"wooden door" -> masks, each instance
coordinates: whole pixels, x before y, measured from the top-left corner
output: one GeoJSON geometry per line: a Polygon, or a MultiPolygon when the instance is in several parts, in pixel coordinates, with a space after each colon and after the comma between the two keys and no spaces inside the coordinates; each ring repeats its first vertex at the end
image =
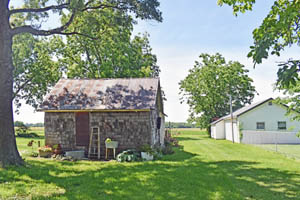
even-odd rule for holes
{"type": "Polygon", "coordinates": [[[87,112],[79,112],[81,113],[76,113],[76,145],[79,146],[85,146],[87,151],[89,144],[89,134],[90,136],[89,129],[89,113],[87,112]]]}

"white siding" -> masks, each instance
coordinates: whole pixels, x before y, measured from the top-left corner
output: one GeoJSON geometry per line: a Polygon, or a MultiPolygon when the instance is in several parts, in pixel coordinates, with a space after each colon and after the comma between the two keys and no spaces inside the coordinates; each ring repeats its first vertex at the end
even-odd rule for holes
{"type": "Polygon", "coordinates": [[[224,120],[221,121],[215,124],[216,130],[216,135],[215,139],[225,139],[225,133],[224,126],[225,128],[224,121],[224,120]]]}
{"type": "Polygon", "coordinates": [[[211,128],[211,137],[215,139],[216,139],[216,125],[212,125],[211,128]]]}
{"type": "Polygon", "coordinates": [[[243,133],[242,140],[243,143],[254,144],[263,144],[280,143],[284,144],[291,143],[299,143],[300,139],[295,134],[300,131],[300,123],[297,121],[291,121],[290,116],[286,116],[286,108],[273,103],[272,105],[269,105],[267,101],[266,103],[251,110],[246,113],[241,115],[238,119],[241,128],[243,133]],[[286,121],[287,130],[278,130],[278,121],[286,121]],[[257,130],[256,123],[259,122],[265,122],[265,130],[257,130]]]}
{"type": "Polygon", "coordinates": [[[289,132],[269,131],[256,131],[244,130],[243,133],[242,142],[246,144],[276,144],[274,143],[283,144],[300,144],[300,138],[297,137],[295,132],[289,132]]]}
{"type": "MultiPolygon", "coordinates": [[[[228,140],[232,141],[232,125],[231,120],[225,120],[225,136],[226,140],[228,140]]],[[[239,131],[238,126],[236,121],[234,119],[233,124],[234,140],[234,142],[238,143],[240,142],[239,137],[239,131]]]]}
{"type": "Polygon", "coordinates": [[[298,121],[291,121],[289,116],[286,116],[286,110],[285,108],[273,103],[273,105],[268,105],[268,101],[266,103],[251,110],[246,113],[241,115],[238,119],[241,126],[243,130],[257,130],[256,127],[256,123],[259,122],[265,122],[265,131],[282,131],[278,129],[278,121],[286,121],[287,126],[287,130],[282,130],[284,132],[299,132],[300,130],[300,122],[298,121]]]}
{"type": "Polygon", "coordinates": [[[221,121],[211,126],[211,137],[215,139],[225,139],[225,129],[224,129],[225,127],[224,120],[221,121]]]}

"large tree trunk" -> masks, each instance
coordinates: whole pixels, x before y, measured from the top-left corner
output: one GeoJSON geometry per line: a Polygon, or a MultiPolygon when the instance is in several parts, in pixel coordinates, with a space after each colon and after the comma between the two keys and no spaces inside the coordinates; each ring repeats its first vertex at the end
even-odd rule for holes
{"type": "Polygon", "coordinates": [[[8,9],[8,0],[1,0],[0,3],[0,166],[4,167],[8,165],[18,165],[23,164],[23,160],[20,156],[16,146],[16,142],[15,138],[13,120],[12,98],[13,90],[13,75],[12,52],[12,36],[10,32],[9,20],[8,9]]]}

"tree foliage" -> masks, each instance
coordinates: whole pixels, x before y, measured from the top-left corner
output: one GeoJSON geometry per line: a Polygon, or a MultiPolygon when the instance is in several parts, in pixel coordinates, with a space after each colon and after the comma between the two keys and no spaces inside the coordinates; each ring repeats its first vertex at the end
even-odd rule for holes
{"type": "MultiPolygon", "coordinates": [[[[132,77],[157,77],[159,74],[159,68],[156,63],[157,60],[149,44],[148,34],[132,36],[133,26],[135,22],[132,16],[119,10],[115,10],[111,8],[100,10],[93,10],[83,13],[75,18],[73,22],[66,31],[71,32],[80,32],[81,34],[72,34],[64,37],[58,36],[48,36],[48,38],[43,38],[29,34],[22,34],[15,36],[13,46],[13,59],[15,68],[14,75],[14,102],[18,109],[21,105],[21,99],[25,100],[27,104],[31,105],[36,108],[41,103],[43,96],[47,93],[49,88],[55,84],[60,77],[65,76],[69,78],[109,78],[132,77]]],[[[68,19],[68,15],[62,18],[62,23],[68,19]]],[[[17,22],[21,23],[21,15],[17,22]]]]}
{"type": "MultiPolygon", "coordinates": [[[[28,63],[17,59],[13,61],[13,56],[22,56],[26,59],[27,50],[13,53],[13,40],[25,40],[21,38],[16,38],[18,35],[27,34],[38,36],[47,36],[57,34],[68,36],[75,34],[88,37],[84,32],[80,32],[76,27],[76,19],[88,12],[95,10],[103,10],[108,9],[117,10],[125,14],[139,18],[143,20],[151,20],[162,21],[161,13],[158,8],[159,4],[158,0],[91,0],[87,1],[83,0],[27,0],[22,2],[23,6],[16,8],[10,5],[10,0],[2,0],[0,3],[0,95],[0,128],[0,167],[10,165],[19,165],[24,163],[17,150],[14,131],[12,101],[15,98],[23,98],[17,95],[19,91],[23,90],[24,94],[28,94],[29,89],[23,89],[26,87],[14,84],[14,78],[20,80],[19,83],[24,82],[22,75],[27,76],[30,70],[38,72],[41,65],[30,65],[31,59],[35,59],[37,55],[29,56],[28,63]],[[51,13],[54,13],[62,19],[62,23],[58,23],[56,27],[47,29],[43,26],[43,22],[47,21],[51,13]],[[24,67],[13,69],[16,63],[21,63],[24,67]],[[74,29],[70,30],[71,25],[75,25],[74,29]],[[32,66],[26,70],[24,66],[32,66]]],[[[47,54],[48,48],[43,47],[40,49],[29,49],[33,52],[45,51],[39,59],[47,61],[51,64],[53,63],[48,59],[51,54],[47,54]]],[[[50,69],[46,69],[46,76],[49,71],[55,70],[55,67],[50,69]]],[[[29,76],[27,80],[36,80],[35,77],[29,76]]],[[[37,88],[38,86],[33,84],[31,88],[37,88]]],[[[39,43],[33,39],[31,41],[39,43]]],[[[54,73],[60,73],[58,70],[54,73]]]]}
{"type": "MultiPolygon", "coordinates": [[[[267,59],[270,54],[280,56],[280,52],[294,44],[298,46],[300,45],[300,0],[274,0],[274,3],[270,11],[263,21],[261,25],[253,31],[254,44],[250,47],[250,51],[247,57],[251,57],[255,63],[262,63],[263,59],[267,59]]],[[[281,101],[277,99],[278,102],[289,105],[288,114],[294,114],[300,111],[300,92],[299,88],[300,82],[300,60],[291,58],[287,61],[282,62],[278,65],[279,69],[277,73],[277,77],[276,88],[284,92],[288,96],[281,101]]],[[[243,12],[247,10],[252,10],[252,6],[255,4],[255,0],[217,0],[220,5],[225,3],[233,7],[234,13],[243,12]]],[[[299,113],[294,119],[300,120],[299,113]]]]}
{"type": "Polygon", "coordinates": [[[219,54],[212,55],[206,54],[201,54],[199,57],[202,61],[196,61],[194,67],[189,72],[187,77],[179,83],[182,97],[182,101],[186,101],[190,108],[189,122],[194,122],[202,128],[209,128],[211,122],[229,113],[230,109],[230,104],[229,100],[231,94],[232,98],[233,110],[236,110],[247,104],[250,104],[253,99],[256,92],[255,88],[252,84],[252,79],[247,75],[248,70],[244,69],[244,66],[238,62],[234,61],[226,62],[224,57],[219,54]]]}
{"type": "Polygon", "coordinates": [[[13,63],[15,67],[14,72],[14,76],[13,99],[17,109],[21,106],[21,100],[23,99],[28,104],[37,107],[44,94],[48,91],[48,88],[54,85],[62,74],[59,68],[58,63],[53,60],[53,46],[48,40],[40,38],[36,38],[29,34],[21,34],[14,37],[13,50],[13,63]]]}
{"type": "MultiPolygon", "coordinates": [[[[248,57],[252,58],[254,63],[262,63],[263,59],[267,59],[270,54],[280,56],[280,52],[294,44],[300,46],[300,4],[299,0],[274,0],[274,3],[270,11],[263,21],[261,25],[253,31],[254,44],[250,47],[250,51],[248,57]]],[[[300,68],[299,62],[293,63],[298,65],[291,65],[291,59],[283,64],[280,65],[280,69],[278,72],[278,79],[277,83],[280,87],[282,83],[286,86],[291,84],[296,85],[295,80],[299,80],[299,76],[300,68]]],[[[254,0],[218,0],[218,4],[221,5],[225,3],[233,7],[234,14],[251,10],[256,1],[254,0]]]]}
{"type": "Polygon", "coordinates": [[[132,37],[133,25],[135,22],[130,15],[110,9],[103,10],[95,10],[84,14],[77,18],[74,24],[69,27],[70,31],[77,31],[89,36],[89,37],[78,35],[67,36],[66,42],[61,38],[56,38],[58,52],[56,52],[59,59],[60,66],[64,66],[64,68],[68,77],[102,78],[111,77],[109,78],[132,77],[141,77],[158,76],[159,72],[159,68],[156,64],[156,56],[151,53],[151,48],[149,44],[148,35],[139,35],[132,37]]]}

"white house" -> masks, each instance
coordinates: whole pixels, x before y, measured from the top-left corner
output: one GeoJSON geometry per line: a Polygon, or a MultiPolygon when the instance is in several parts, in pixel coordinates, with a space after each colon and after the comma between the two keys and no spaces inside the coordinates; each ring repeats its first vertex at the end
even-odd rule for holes
{"type": "Polygon", "coordinates": [[[286,116],[287,107],[285,106],[274,103],[272,97],[263,101],[252,104],[239,109],[233,112],[233,121],[231,121],[231,114],[227,115],[211,123],[211,137],[217,139],[226,139],[232,141],[232,134],[234,138],[234,142],[240,143],[240,142],[248,144],[273,144],[277,143],[286,144],[300,144],[300,138],[296,136],[300,130],[300,122],[291,120],[291,116],[286,116]]]}

